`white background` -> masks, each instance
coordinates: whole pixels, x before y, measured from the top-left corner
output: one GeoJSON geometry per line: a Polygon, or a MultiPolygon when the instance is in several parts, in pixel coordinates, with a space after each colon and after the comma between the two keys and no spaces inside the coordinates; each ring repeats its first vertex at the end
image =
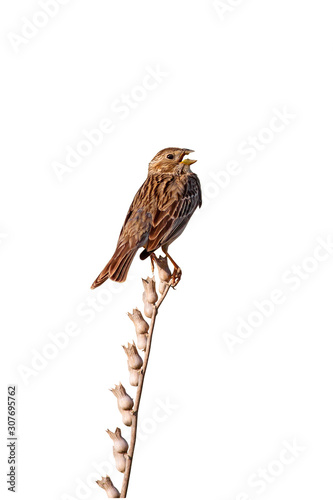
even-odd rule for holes
{"type": "Polygon", "coordinates": [[[134,328],[125,313],[141,303],[141,278],[150,274],[150,263],[136,258],[127,284],[115,286],[111,282],[92,292],[89,287],[113,253],[120,228],[134,193],[145,179],[148,161],[161,149],[172,145],[194,149],[194,170],[200,177],[205,197],[204,206],[194,216],[183,236],[169,249],[183,270],[183,279],[175,292],[171,291],[158,317],[140,413],[141,437],[137,444],[129,492],[130,499],[211,498],[222,500],[325,498],[332,497],[332,297],[333,255],[321,250],[319,263],[312,259],[319,240],[332,236],[332,7],[329,1],[264,0],[224,1],[229,10],[223,15],[210,0],[156,1],[71,0],[50,19],[37,16],[42,7],[34,0],[1,3],[1,209],[0,213],[1,311],[1,488],[12,499],[6,488],[6,386],[12,382],[18,384],[18,470],[17,499],[62,500],[107,498],[94,482],[97,464],[101,464],[120,489],[121,474],[112,470],[112,443],[104,431],[121,424],[115,398],[107,389],[120,381],[134,394],[128,383],[125,356],[120,346],[134,338],[134,328]],[[78,165],[59,179],[54,170],[54,162],[65,163],[66,151],[84,139],[83,130],[94,130],[105,117],[114,121],[115,127],[78,165]],[[41,353],[51,341],[48,334],[62,332],[74,321],[80,332],[41,369],[22,377],[22,366],[32,369],[33,352],[41,353]],[[273,289],[280,289],[285,302],[274,306],[269,317],[256,316],[260,324],[244,339],[237,337],[236,326],[257,309],[253,301],[268,301],[273,289]],[[13,34],[20,37],[26,18],[47,23],[22,43],[13,44],[13,34]],[[266,131],[277,110],[293,116],[278,133],[266,131]],[[138,90],[150,68],[164,73],[153,90],[138,90]],[[121,115],[110,106],[131,92],[135,108],[121,115]],[[280,462],[286,440],[302,449],[287,465],[280,462]],[[238,161],[237,173],[222,185],[212,178],[222,179],[229,161],[238,161]],[[249,485],[249,478],[260,473],[260,467],[270,472],[260,488],[249,485]],[[243,142],[259,135],[259,149],[245,155],[243,142]],[[301,265],[302,278],[291,280],[292,265],[301,265]],[[242,342],[228,348],[226,331],[242,342]],[[97,312],[86,301],[94,299],[97,312]]]}

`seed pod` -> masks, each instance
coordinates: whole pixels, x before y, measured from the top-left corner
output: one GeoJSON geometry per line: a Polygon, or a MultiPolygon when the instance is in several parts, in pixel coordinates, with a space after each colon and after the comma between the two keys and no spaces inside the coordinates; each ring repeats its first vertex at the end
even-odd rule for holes
{"type": "Polygon", "coordinates": [[[151,304],[155,304],[157,302],[158,298],[156,291],[156,286],[155,279],[153,278],[148,277],[146,280],[142,279],[144,290],[143,301],[151,304]]]}
{"type": "Polygon", "coordinates": [[[127,452],[128,448],[128,444],[126,440],[121,436],[121,429],[117,427],[114,433],[108,429],[106,432],[107,432],[110,437],[113,441],[113,445],[114,449],[117,453],[123,454],[127,452]]]}
{"type": "Polygon", "coordinates": [[[149,326],[147,322],[144,319],[140,311],[136,308],[137,309],[133,309],[133,314],[128,313],[129,318],[132,320],[135,326],[136,334],[139,335],[144,334],[148,332],[149,326]]]}
{"type": "Polygon", "coordinates": [[[159,293],[162,295],[163,294],[168,283],[164,281],[160,281],[159,286],[159,293]]]}
{"type": "Polygon", "coordinates": [[[160,256],[154,260],[158,269],[158,273],[160,281],[163,282],[169,282],[171,278],[171,272],[168,265],[168,261],[166,256],[160,256]]]}
{"type": "Polygon", "coordinates": [[[145,351],[147,343],[147,338],[146,334],[138,334],[137,337],[137,345],[139,349],[145,351]]]}
{"type": "Polygon", "coordinates": [[[132,414],[130,410],[120,410],[120,411],[124,425],[129,426],[133,425],[132,424],[132,414]]]}
{"type": "Polygon", "coordinates": [[[127,394],[125,389],[121,383],[120,382],[118,386],[116,385],[114,389],[110,389],[113,394],[117,397],[117,401],[119,410],[128,410],[132,409],[134,403],[132,398],[127,394]]]}
{"type": "Polygon", "coordinates": [[[146,317],[151,318],[152,318],[154,307],[154,305],[148,302],[145,297],[145,291],[143,294],[144,309],[144,313],[146,317]]]}
{"type": "Polygon", "coordinates": [[[120,492],[114,486],[109,476],[105,476],[107,477],[102,477],[102,479],[101,480],[97,480],[96,482],[99,486],[105,490],[108,498],[120,498],[120,492]]]}
{"type": "Polygon", "coordinates": [[[135,343],[132,344],[128,343],[128,347],[122,346],[128,358],[128,366],[134,370],[138,370],[142,367],[143,363],[143,361],[137,350],[135,343]]]}
{"type": "Polygon", "coordinates": [[[131,368],[128,365],[129,371],[129,375],[130,373],[129,379],[130,385],[136,387],[138,386],[139,382],[140,370],[135,370],[131,368]]]}
{"type": "Polygon", "coordinates": [[[117,470],[123,473],[125,472],[126,464],[126,460],[125,455],[117,452],[116,452],[114,448],[113,453],[117,470]]]}

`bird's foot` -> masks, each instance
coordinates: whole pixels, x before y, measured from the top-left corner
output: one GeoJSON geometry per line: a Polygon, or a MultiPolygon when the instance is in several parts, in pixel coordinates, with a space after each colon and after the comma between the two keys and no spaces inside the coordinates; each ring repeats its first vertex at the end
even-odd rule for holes
{"type": "Polygon", "coordinates": [[[172,285],[171,283],[172,288],[175,288],[180,281],[181,280],[182,272],[181,268],[179,267],[175,267],[172,276],[172,285]]]}
{"type": "Polygon", "coordinates": [[[182,275],[182,271],[180,267],[178,265],[172,258],[166,250],[167,249],[162,248],[166,256],[171,262],[174,267],[174,270],[172,274],[171,280],[171,287],[175,288],[180,281],[182,275]]]}
{"type": "Polygon", "coordinates": [[[154,260],[155,262],[157,258],[155,254],[156,253],[152,253],[151,255],[150,253],[151,265],[152,273],[154,276],[154,260]]]}

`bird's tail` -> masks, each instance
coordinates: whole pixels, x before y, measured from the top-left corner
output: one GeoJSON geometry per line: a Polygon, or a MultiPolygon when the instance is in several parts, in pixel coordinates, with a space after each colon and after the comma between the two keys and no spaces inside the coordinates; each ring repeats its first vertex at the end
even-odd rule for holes
{"type": "Polygon", "coordinates": [[[137,248],[129,249],[123,246],[119,246],[116,250],[113,256],[106,266],[93,283],[90,287],[93,289],[99,286],[105,282],[109,278],[114,281],[120,283],[125,281],[127,277],[130,266],[132,262],[137,251],[137,248]]]}

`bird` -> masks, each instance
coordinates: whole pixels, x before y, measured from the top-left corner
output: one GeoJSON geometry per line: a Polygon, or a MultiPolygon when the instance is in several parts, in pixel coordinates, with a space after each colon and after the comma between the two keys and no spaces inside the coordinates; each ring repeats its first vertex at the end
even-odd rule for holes
{"type": "Polygon", "coordinates": [[[110,260],[90,287],[94,289],[102,284],[109,278],[113,281],[121,283],[126,280],[130,266],[138,250],[143,248],[139,259],[151,258],[152,270],[154,267],[155,253],[160,247],[174,267],[172,278],[172,286],[178,285],[182,273],[181,269],[168,252],[168,248],[182,233],[196,209],[202,205],[202,195],[200,182],[198,176],[191,171],[191,167],[197,160],[184,157],[195,151],[189,149],[170,147],[159,151],[149,163],[147,178],[135,195],[129,209],[120,233],[115,252],[110,260]]]}

